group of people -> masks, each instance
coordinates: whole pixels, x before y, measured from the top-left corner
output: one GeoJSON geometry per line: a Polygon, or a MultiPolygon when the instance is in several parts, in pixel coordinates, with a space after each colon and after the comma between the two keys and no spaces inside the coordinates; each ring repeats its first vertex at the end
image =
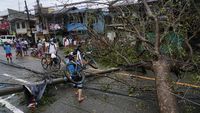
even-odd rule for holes
{"type": "Polygon", "coordinates": [[[19,40],[21,39],[18,39],[14,40],[14,45],[9,44],[11,43],[5,42],[4,43],[3,47],[5,52],[7,61],[8,63],[12,63],[12,45],[16,50],[16,60],[18,57],[22,57],[28,55],[27,51],[28,49],[28,41],[25,39],[23,39],[19,40]]]}
{"type": "Polygon", "coordinates": [[[25,39],[23,39],[19,40],[21,39],[17,40],[16,41],[14,46],[16,50],[16,58],[23,57],[23,56],[27,56],[28,54],[27,50],[28,52],[28,41],[25,39]]]}
{"type": "Polygon", "coordinates": [[[70,35],[64,36],[63,41],[64,48],[65,47],[71,46],[75,46],[79,43],[76,42],[78,42],[78,38],[77,35],[73,34],[75,35],[68,34],[70,35]]]}
{"type": "MultiPolygon", "coordinates": [[[[38,40],[37,45],[37,49],[44,52],[48,52],[50,54],[52,59],[56,58],[57,51],[58,46],[57,46],[55,38],[53,38],[48,41],[48,42],[44,40],[38,40]]],[[[14,45],[14,46],[16,50],[16,57],[17,59],[20,55],[22,57],[24,55],[28,55],[27,52],[28,48],[28,44],[27,40],[23,39],[19,40],[16,40],[15,44],[14,45]]],[[[12,62],[12,54],[11,49],[12,51],[11,47],[12,47],[10,43],[5,42],[3,46],[4,50],[5,50],[6,56],[8,62],[12,62]]],[[[80,102],[81,102],[85,99],[82,94],[82,88],[83,86],[79,84],[80,85],[76,85],[74,86],[78,89],[77,90],[75,94],[77,95],[79,103],[80,102]]],[[[72,72],[70,75],[71,77],[75,76],[75,74],[74,76],[72,72]]]]}
{"type": "Polygon", "coordinates": [[[42,56],[45,52],[51,54],[51,58],[55,58],[56,56],[58,46],[57,42],[55,38],[52,38],[48,41],[47,42],[44,38],[43,40],[39,39],[38,39],[37,44],[37,48],[38,54],[39,52],[42,56]]]}

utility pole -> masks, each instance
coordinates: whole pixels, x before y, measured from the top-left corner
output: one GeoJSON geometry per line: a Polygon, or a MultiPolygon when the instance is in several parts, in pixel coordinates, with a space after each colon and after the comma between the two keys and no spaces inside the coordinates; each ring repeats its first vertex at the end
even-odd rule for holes
{"type": "Polygon", "coordinates": [[[44,27],[42,18],[42,14],[40,6],[40,1],[38,0],[36,0],[37,4],[37,8],[38,12],[37,11],[38,14],[37,15],[39,19],[39,24],[40,26],[40,22],[41,24],[42,31],[44,27]]]}
{"type": "Polygon", "coordinates": [[[18,9],[20,12],[20,1],[18,0],[18,9]]]}
{"type": "Polygon", "coordinates": [[[31,38],[34,45],[35,43],[35,41],[32,30],[31,25],[30,17],[28,7],[26,1],[27,0],[23,1],[25,2],[25,12],[26,10],[28,20],[30,32],[31,34],[31,38]]]}

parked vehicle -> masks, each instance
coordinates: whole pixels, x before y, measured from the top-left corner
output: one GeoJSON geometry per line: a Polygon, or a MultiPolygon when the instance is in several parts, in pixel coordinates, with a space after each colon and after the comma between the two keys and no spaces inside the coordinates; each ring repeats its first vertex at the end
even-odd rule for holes
{"type": "Polygon", "coordinates": [[[3,45],[4,42],[7,42],[11,44],[14,44],[14,39],[17,38],[13,35],[1,35],[0,38],[0,45],[3,45]]]}

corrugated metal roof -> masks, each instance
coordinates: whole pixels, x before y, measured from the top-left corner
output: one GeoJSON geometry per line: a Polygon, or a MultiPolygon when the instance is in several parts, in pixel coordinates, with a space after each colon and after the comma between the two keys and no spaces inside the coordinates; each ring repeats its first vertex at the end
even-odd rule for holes
{"type": "MultiPolygon", "coordinates": [[[[18,19],[23,20],[27,20],[28,18],[27,19],[27,14],[26,13],[17,11],[12,9],[8,9],[8,11],[9,15],[8,20],[11,21],[18,19]]],[[[34,20],[34,16],[32,15],[30,15],[30,20],[34,20]]]]}

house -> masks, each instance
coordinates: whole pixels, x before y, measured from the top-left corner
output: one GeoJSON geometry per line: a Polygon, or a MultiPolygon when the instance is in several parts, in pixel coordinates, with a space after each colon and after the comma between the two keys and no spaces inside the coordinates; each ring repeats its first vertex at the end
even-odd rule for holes
{"type": "Polygon", "coordinates": [[[42,10],[40,15],[36,13],[37,19],[37,21],[39,20],[40,22],[37,22],[38,26],[41,26],[37,28],[40,28],[37,33],[37,36],[41,38],[46,38],[55,37],[61,41],[62,41],[62,38],[67,35],[71,32],[75,32],[76,36],[81,38],[82,39],[87,38],[90,31],[93,30],[97,33],[104,33],[104,18],[103,13],[101,9],[94,9],[80,8],[80,9],[76,7],[65,7],[59,10],[51,10],[47,8],[44,10],[45,9],[44,7],[40,7],[41,11],[42,10]],[[42,23],[43,25],[40,24],[42,23]]]}
{"type": "MultiPolygon", "coordinates": [[[[139,19],[142,18],[146,19],[146,14],[144,6],[144,4],[133,0],[127,0],[125,1],[121,1],[117,2],[110,7],[107,9],[109,9],[109,13],[106,18],[107,18],[106,24],[106,28],[107,36],[110,40],[114,40],[116,36],[117,37],[126,38],[131,38],[134,40],[135,37],[133,37],[132,33],[127,30],[124,30],[124,26],[127,29],[131,29],[132,27],[131,23],[139,22],[139,19]],[[128,24],[126,20],[123,19],[126,18],[127,18],[129,23],[128,24]]],[[[153,4],[158,2],[158,0],[147,0],[148,4],[153,4]]]]}
{"type": "Polygon", "coordinates": [[[31,29],[33,33],[35,30],[35,17],[32,15],[30,15],[30,21],[28,21],[27,14],[23,12],[15,11],[17,10],[8,9],[8,13],[9,13],[8,19],[10,23],[10,27],[11,31],[15,32],[17,36],[18,35],[22,36],[25,35],[23,36],[28,35],[30,38],[31,36],[31,29]]]}
{"type": "Polygon", "coordinates": [[[4,11],[0,11],[0,35],[6,35],[10,34],[10,24],[8,20],[8,11],[6,10],[4,11]]]}

